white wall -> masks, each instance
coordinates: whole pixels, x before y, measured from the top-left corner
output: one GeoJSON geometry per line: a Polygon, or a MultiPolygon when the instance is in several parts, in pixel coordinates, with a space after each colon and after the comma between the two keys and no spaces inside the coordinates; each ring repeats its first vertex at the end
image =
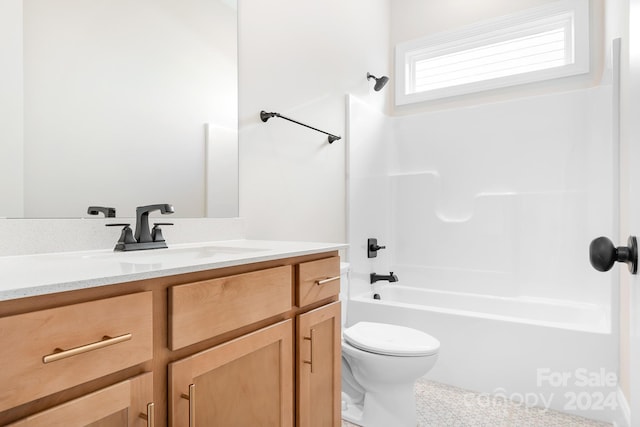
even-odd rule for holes
{"type": "Polygon", "coordinates": [[[0,136],[0,180],[0,217],[21,217],[23,213],[23,96],[22,88],[23,82],[22,47],[22,0],[3,0],[0,4],[0,71],[0,136]]]}
{"type": "Polygon", "coordinates": [[[346,144],[345,93],[355,93],[382,109],[389,92],[374,92],[372,82],[366,80],[367,73],[388,75],[390,68],[387,60],[389,28],[389,0],[371,0],[304,2],[293,0],[244,0],[239,3],[240,100],[240,215],[247,220],[249,237],[300,240],[330,241],[345,242],[345,150],[346,144]],[[272,111],[343,137],[329,146],[324,135],[276,117],[263,124],[258,117],[261,110],[272,111]]]}
{"type": "Polygon", "coordinates": [[[396,0],[392,2],[391,17],[391,42],[393,46],[399,42],[418,38],[474,23],[480,20],[491,19],[497,16],[504,15],[543,5],[556,0],[496,0],[480,2],[470,2],[466,0],[449,0],[445,2],[437,0],[396,0]]]}

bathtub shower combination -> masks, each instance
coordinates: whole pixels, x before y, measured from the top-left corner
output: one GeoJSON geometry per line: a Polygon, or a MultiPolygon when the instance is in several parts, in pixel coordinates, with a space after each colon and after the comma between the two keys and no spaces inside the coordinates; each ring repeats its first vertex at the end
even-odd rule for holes
{"type": "Polygon", "coordinates": [[[348,303],[348,324],[374,319],[378,322],[399,324],[427,332],[441,342],[439,359],[427,378],[440,382],[486,393],[501,394],[532,406],[539,406],[578,414],[594,418],[617,409],[615,402],[616,383],[610,379],[615,370],[610,352],[616,343],[608,329],[606,312],[595,305],[566,302],[562,303],[527,299],[490,297],[421,289],[417,286],[387,285],[378,291],[381,299],[376,301],[369,292],[351,298],[348,303]]]}
{"type": "Polygon", "coordinates": [[[388,323],[419,329],[441,342],[437,364],[425,375],[428,379],[486,394],[501,395],[532,406],[554,409],[610,422],[619,416],[617,369],[617,289],[613,286],[615,275],[598,273],[589,266],[588,247],[593,237],[616,235],[613,203],[616,185],[613,166],[616,154],[613,136],[612,86],[603,86],[413,115],[388,117],[353,96],[348,97],[349,207],[349,261],[351,266],[346,327],[361,321],[388,323]],[[379,245],[386,246],[375,258],[367,258],[367,238],[377,238],[379,245]],[[370,283],[369,273],[395,274],[399,281],[370,283]]]}

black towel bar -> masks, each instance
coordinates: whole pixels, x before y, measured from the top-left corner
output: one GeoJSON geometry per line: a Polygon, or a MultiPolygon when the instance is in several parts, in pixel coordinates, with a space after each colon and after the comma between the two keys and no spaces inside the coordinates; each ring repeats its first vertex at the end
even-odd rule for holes
{"type": "Polygon", "coordinates": [[[287,117],[275,112],[265,112],[264,110],[260,112],[260,117],[263,122],[267,122],[268,119],[272,117],[278,117],[292,122],[297,124],[314,130],[328,135],[328,141],[330,144],[337,140],[341,140],[341,137],[334,135],[311,126],[305,124],[287,117]]]}

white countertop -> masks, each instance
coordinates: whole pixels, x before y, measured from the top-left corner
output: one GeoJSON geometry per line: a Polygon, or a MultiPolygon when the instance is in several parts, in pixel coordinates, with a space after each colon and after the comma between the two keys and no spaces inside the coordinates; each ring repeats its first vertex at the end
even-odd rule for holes
{"type": "Polygon", "coordinates": [[[266,261],[304,255],[338,250],[346,248],[347,244],[306,242],[246,240],[228,240],[190,244],[176,244],[164,249],[123,252],[115,252],[111,250],[103,250],[0,257],[0,301],[114,284],[132,281],[266,261]]]}

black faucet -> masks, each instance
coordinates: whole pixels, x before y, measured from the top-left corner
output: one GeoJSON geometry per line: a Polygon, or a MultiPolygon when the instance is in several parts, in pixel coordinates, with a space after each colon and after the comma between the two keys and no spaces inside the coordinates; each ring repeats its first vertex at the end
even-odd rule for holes
{"type": "Polygon", "coordinates": [[[398,281],[398,277],[392,272],[390,272],[389,275],[379,275],[375,273],[371,273],[370,276],[370,283],[372,284],[378,281],[383,281],[396,282],[398,281]]]}
{"type": "Polygon", "coordinates": [[[90,215],[98,215],[102,212],[106,218],[111,218],[116,217],[116,209],[112,207],[94,206],[89,206],[86,212],[90,215]]]}
{"type": "Polygon", "coordinates": [[[167,248],[160,226],[165,225],[174,225],[171,223],[155,223],[153,228],[150,232],[149,225],[149,213],[158,210],[163,214],[175,213],[172,205],[168,204],[158,204],[154,205],[142,206],[136,208],[136,221],[135,238],[129,224],[106,224],[106,226],[120,226],[124,227],[120,237],[113,251],[128,251],[167,248]]]}
{"type": "Polygon", "coordinates": [[[150,212],[158,210],[163,214],[169,214],[174,213],[174,209],[172,205],[168,204],[158,204],[154,205],[142,206],[136,208],[136,215],[135,238],[138,243],[146,243],[154,241],[151,234],[148,217],[150,212]]]}

